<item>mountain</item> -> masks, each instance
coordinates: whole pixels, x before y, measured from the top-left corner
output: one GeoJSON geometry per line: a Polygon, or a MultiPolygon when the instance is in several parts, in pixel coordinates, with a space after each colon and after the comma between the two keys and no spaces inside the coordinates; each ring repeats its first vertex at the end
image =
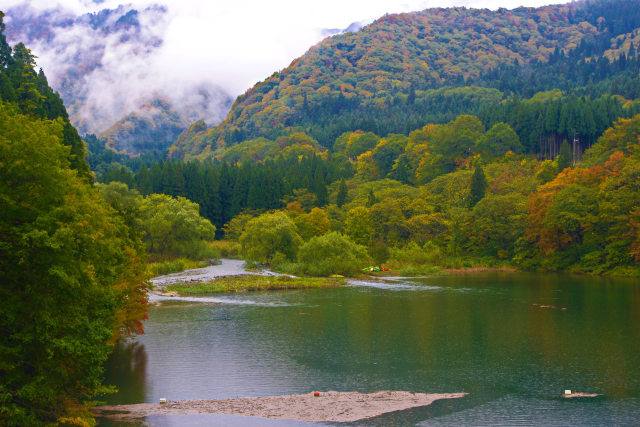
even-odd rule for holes
{"type": "Polygon", "coordinates": [[[82,134],[91,133],[102,137],[115,149],[135,155],[146,149],[164,150],[192,122],[205,119],[208,123],[219,123],[228,112],[232,99],[223,89],[207,81],[193,81],[183,85],[169,80],[153,64],[153,58],[163,46],[163,36],[169,22],[167,7],[153,4],[139,10],[127,4],[93,13],[77,15],[68,10],[56,8],[41,10],[25,4],[5,10],[6,36],[10,43],[24,42],[40,55],[39,62],[46,65],[51,84],[60,94],[69,112],[70,120],[82,134]]]}
{"type": "Polygon", "coordinates": [[[272,139],[302,130],[326,147],[331,147],[338,136],[345,132],[359,129],[383,135],[391,133],[407,133],[429,122],[446,122],[463,113],[476,114],[513,96],[531,97],[537,92],[556,89],[579,96],[597,96],[614,93],[632,99],[640,96],[640,84],[637,72],[637,49],[640,44],[640,0],[602,0],[580,2],[536,8],[498,9],[435,8],[413,13],[387,15],[358,31],[333,36],[312,47],[306,54],[292,62],[290,66],[259,83],[237,98],[225,120],[218,125],[179,139],[169,150],[175,158],[203,157],[219,148],[260,137],[272,139]]]}

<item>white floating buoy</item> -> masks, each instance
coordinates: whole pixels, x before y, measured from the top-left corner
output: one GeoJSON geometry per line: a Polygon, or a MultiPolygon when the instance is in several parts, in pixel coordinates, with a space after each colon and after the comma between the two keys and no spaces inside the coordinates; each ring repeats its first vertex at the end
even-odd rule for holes
{"type": "Polygon", "coordinates": [[[564,391],[564,394],[567,395],[571,395],[572,393],[572,391],[567,389],[567,390],[564,391]]]}
{"type": "Polygon", "coordinates": [[[167,403],[167,399],[165,398],[160,398],[159,401],[160,404],[165,404],[167,403]]]}

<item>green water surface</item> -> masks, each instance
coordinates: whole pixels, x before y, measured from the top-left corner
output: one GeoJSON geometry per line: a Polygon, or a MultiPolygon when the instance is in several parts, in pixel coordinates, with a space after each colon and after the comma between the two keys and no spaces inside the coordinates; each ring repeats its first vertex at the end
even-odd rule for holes
{"type": "MultiPolygon", "coordinates": [[[[357,423],[363,425],[637,425],[640,421],[640,286],[637,281],[556,275],[495,273],[398,280],[384,283],[359,281],[348,287],[319,290],[268,292],[210,298],[202,302],[186,301],[164,302],[150,310],[145,333],[131,345],[118,347],[107,368],[107,382],[116,385],[121,392],[106,399],[111,403],[156,402],[161,396],[171,400],[260,396],[328,390],[371,392],[381,390],[406,390],[416,392],[468,392],[467,398],[440,402],[431,407],[399,412],[357,423]],[[565,399],[558,396],[566,389],[603,395],[596,398],[565,399]]],[[[149,419],[153,425],[261,425],[261,420],[225,416],[217,417],[160,417],[149,419]]]]}

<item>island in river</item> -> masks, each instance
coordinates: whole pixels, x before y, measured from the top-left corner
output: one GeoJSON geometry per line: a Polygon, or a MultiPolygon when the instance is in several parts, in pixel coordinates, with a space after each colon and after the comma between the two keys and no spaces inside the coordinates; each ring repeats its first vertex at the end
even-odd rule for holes
{"type": "Polygon", "coordinates": [[[123,421],[132,421],[153,415],[223,414],[313,422],[353,422],[391,412],[429,405],[438,399],[449,399],[465,397],[466,393],[413,393],[405,391],[383,391],[369,393],[326,391],[317,395],[313,393],[247,398],[204,400],[171,401],[164,403],[153,403],[126,405],[106,406],[95,408],[96,415],[123,421]]]}

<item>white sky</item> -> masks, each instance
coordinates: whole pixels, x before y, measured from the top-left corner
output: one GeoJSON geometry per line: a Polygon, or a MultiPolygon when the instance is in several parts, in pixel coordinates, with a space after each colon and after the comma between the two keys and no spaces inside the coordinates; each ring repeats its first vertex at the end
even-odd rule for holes
{"type": "Polygon", "coordinates": [[[169,7],[169,24],[163,37],[164,41],[163,53],[157,64],[178,74],[195,77],[206,73],[215,74],[215,80],[225,82],[226,89],[233,95],[238,95],[258,81],[283,68],[321,39],[318,29],[343,28],[356,21],[370,22],[386,13],[394,13],[421,10],[432,7],[460,6],[495,9],[499,7],[539,6],[553,2],[553,0],[326,0],[319,1],[291,0],[136,0],[127,1],[106,0],[99,4],[89,0],[0,0],[0,9],[20,4],[30,3],[33,7],[50,9],[57,6],[80,14],[131,3],[135,8],[151,4],[162,4],[169,7]]]}
{"type": "MultiPolygon", "coordinates": [[[[37,9],[55,9],[79,15],[129,4],[139,10],[151,4],[165,5],[169,12],[159,18],[152,14],[140,16],[146,34],[155,35],[164,40],[161,47],[141,56],[132,45],[120,45],[116,38],[100,40],[89,29],[76,26],[56,34],[55,49],[48,45],[29,44],[54,88],[60,75],[74,62],[69,58],[90,55],[94,44],[102,43],[108,47],[102,59],[103,67],[84,77],[83,87],[91,104],[82,108],[87,120],[95,123],[95,130],[105,128],[128,112],[135,110],[141,100],[170,88],[173,98],[180,92],[184,100],[172,100],[178,105],[193,109],[190,89],[200,84],[217,86],[233,97],[240,95],[257,82],[284,68],[322,39],[322,29],[344,29],[354,22],[369,23],[387,13],[409,12],[434,7],[460,6],[495,9],[499,7],[539,6],[550,4],[553,0],[264,0],[106,0],[97,3],[91,0],[0,0],[0,10],[27,4],[37,9]]],[[[220,121],[226,114],[226,108],[220,107],[220,101],[209,100],[209,111],[203,117],[210,123],[220,121]]]]}

